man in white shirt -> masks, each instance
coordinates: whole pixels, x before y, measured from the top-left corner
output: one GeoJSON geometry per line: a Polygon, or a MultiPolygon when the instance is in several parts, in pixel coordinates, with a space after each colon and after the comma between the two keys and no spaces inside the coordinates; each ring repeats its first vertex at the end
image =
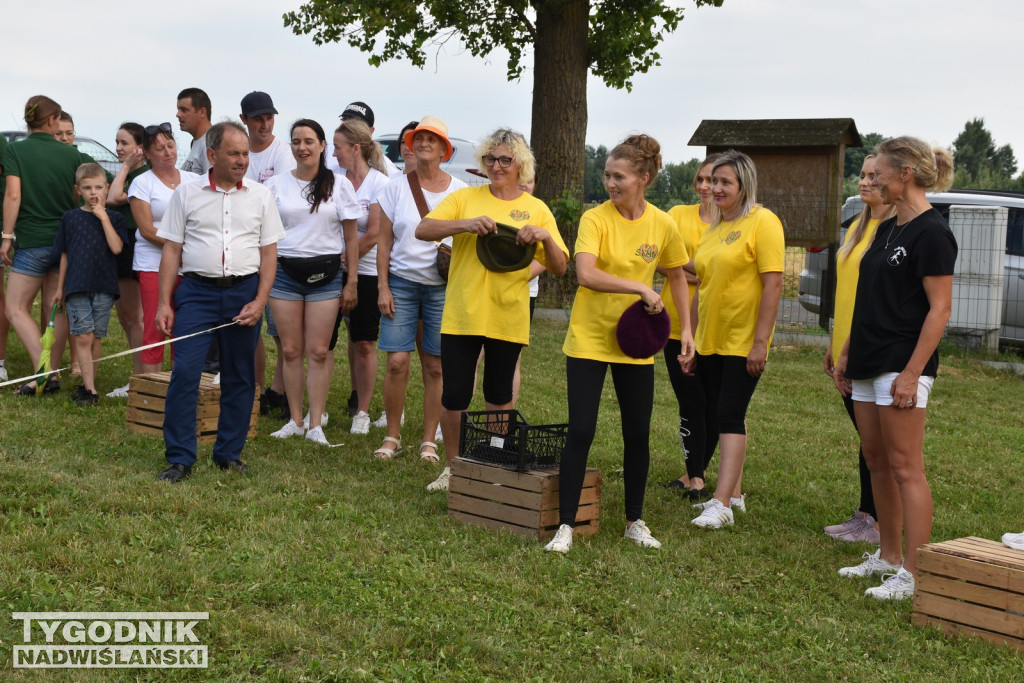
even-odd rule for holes
{"type": "Polygon", "coordinates": [[[206,153],[206,146],[205,134],[211,126],[212,105],[209,96],[202,90],[198,88],[186,88],[177,95],[177,111],[176,115],[180,129],[190,134],[193,139],[189,154],[181,166],[181,170],[204,175],[211,168],[206,153]]]}
{"type": "Polygon", "coordinates": [[[157,234],[165,240],[161,256],[157,326],[164,334],[180,337],[235,322],[210,334],[202,334],[175,342],[175,361],[166,397],[164,427],[165,455],[169,465],[157,478],[174,483],[189,476],[196,459],[196,413],[202,365],[215,338],[221,353],[220,410],[217,439],[213,448],[213,459],[220,469],[246,473],[249,468],[239,459],[248,430],[255,392],[254,356],[260,321],[276,272],[276,243],[286,235],[271,191],[244,176],[248,167],[248,139],[244,127],[231,121],[212,125],[207,134],[207,156],[212,169],[204,181],[179,185],[170,201],[157,234]],[[179,268],[184,276],[175,292],[174,287],[179,268]]]}
{"type": "Polygon", "coordinates": [[[248,130],[250,144],[249,167],[245,176],[260,183],[275,175],[281,175],[296,168],[296,163],[290,148],[289,141],[277,138],[274,134],[275,116],[278,112],[269,94],[257,90],[246,95],[241,101],[241,120],[248,130]]]}

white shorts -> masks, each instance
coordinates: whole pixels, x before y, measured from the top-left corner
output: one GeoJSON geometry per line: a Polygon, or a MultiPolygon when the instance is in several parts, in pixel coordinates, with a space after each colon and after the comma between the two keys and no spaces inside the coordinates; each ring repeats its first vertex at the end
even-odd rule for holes
{"type": "MultiPolygon", "coordinates": [[[[894,372],[882,374],[867,380],[852,380],[852,393],[851,397],[853,401],[873,403],[880,406],[891,406],[893,402],[891,391],[892,384],[899,374],[894,372]]],[[[918,389],[914,407],[919,408],[926,408],[929,396],[936,378],[929,376],[920,376],[918,384],[918,389]]]]}

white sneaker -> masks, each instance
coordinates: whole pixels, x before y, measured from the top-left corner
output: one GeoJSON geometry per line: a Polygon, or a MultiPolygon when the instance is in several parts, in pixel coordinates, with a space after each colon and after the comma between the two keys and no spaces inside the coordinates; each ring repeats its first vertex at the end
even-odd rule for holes
{"type": "MultiPolygon", "coordinates": [[[[733,510],[745,513],[747,512],[745,501],[746,494],[742,494],[739,498],[730,497],[730,506],[733,510]]],[[[703,510],[707,508],[715,498],[712,498],[703,502],[693,504],[693,509],[703,510]]]]}
{"type": "Polygon", "coordinates": [[[861,578],[893,572],[901,569],[901,565],[892,565],[880,558],[880,549],[872,553],[864,553],[863,556],[864,561],[858,565],[840,568],[838,574],[844,577],[857,577],[861,578]]]}
{"type": "Polygon", "coordinates": [[[117,388],[106,394],[106,397],[111,398],[128,398],[129,396],[130,383],[118,388],[117,388]]]}
{"type": "Polygon", "coordinates": [[[554,537],[545,547],[545,551],[550,552],[555,552],[563,554],[567,553],[572,546],[572,542],[573,528],[566,524],[561,524],[554,537]]]}
{"type": "MultiPolygon", "coordinates": [[[[373,426],[377,428],[386,428],[388,424],[386,412],[382,412],[381,416],[377,420],[373,422],[373,426]]],[[[404,426],[405,420],[405,414],[403,410],[400,426],[404,426]]]]}
{"type": "Polygon", "coordinates": [[[355,434],[368,434],[370,426],[370,415],[364,411],[359,411],[353,418],[350,430],[350,433],[355,434]]]}
{"type": "Polygon", "coordinates": [[[316,443],[320,445],[330,445],[324,434],[322,426],[318,426],[306,432],[305,440],[316,443]]]}
{"type": "Polygon", "coordinates": [[[270,434],[273,438],[286,439],[295,436],[301,436],[305,432],[305,428],[291,420],[289,420],[282,428],[270,434]]]}
{"type": "Polygon", "coordinates": [[[7,370],[5,366],[0,366],[0,382],[4,382],[8,381],[8,374],[7,370]]]}
{"type": "Polygon", "coordinates": [[[439,424],[435,432],[434,441],[438,443],[443,442],[443,436],[440,424],[439,424]]]}
{"type": "Polygon", "coordinates": [[[432,492],[437,491],[447,491],[449,487],[450,473],[450,467],[445,467],[437,479],[427,486],[427,490],[432,492]]]}
{"type": "Polygon", "coordinates": [[[914,575],[900,566],[894,574],[887,573],[883,575],[883,583],[879,586],[870,588],[865,591],[865,595],[882,600],[901,600],[913,596],[915,588],[914,575]]]}
{"type": "Polygon", "coordinates": [[[703,504],[703,510],[699,516],[690,521],[691,523],[700,527],[717,529],[725,526],[734,524],[734,516],[732,510],[724,506],[721,502],[714,498],[703,504]]]}
{"type": "Polygon", "coordinates": [[[1003,535],[1001,539],[1005,545],[1013,549],[1024,550],[1024,532],[1019,533],[1008,533],[1003,535]]]}
{"type": "Polygon", "coordinates": [[[633,524],[626,527],[624,535],[624,538],[634,541],[638,546],[657,549],[661,547],[661,543],[653,537],[649,529],[643,520],[636,520],[633,524]]]}
{"type": "Polygon", "coordinates": [[[217,372],[212,382],[212,384],[217,385],[221,384],[220,383],[221,377],[221,373],[217,372]]]}
{"type": "MultiPolygon", "coordinates": [[[[325,410],[321,417],[321,426],[327,426],[329,419],[329,415],[325,410]]],[[[310,415],[308,411],[303,420],[303,427],[308,430],[310,421],[310,415]]]]}

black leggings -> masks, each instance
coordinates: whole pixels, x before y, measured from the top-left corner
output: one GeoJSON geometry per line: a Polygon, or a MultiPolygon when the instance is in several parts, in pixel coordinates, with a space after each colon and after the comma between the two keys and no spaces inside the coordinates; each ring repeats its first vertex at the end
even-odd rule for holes
{"type": "Polygon", "coordinates": [[[472,399],[478,359],[482,348],[484,352],[483,394],[486,402],[495,405],[502,405],[512,402],[514,373],[523,344],[479,336],[441,334],[442,392],[442,406],[449,410],[462,411],[468,408],[472,399]]]}
{"type": "Polygon", "coordinates": [[[561,459],[559,500],[560,508],[560,523],[574,526],[590,448],[595,435],[600,401],[607,369],[611,367],[612,379],[620,411],[624,449],[623,458],[626,520],[635,521],[641,519],[650,458],[650,422],[653,408],[654,376],[653,364],[641,365],[615,363],[567,357],[566,368],[569,424],[567,443],[561,459]]]}
{"type": "Polygon", "coordinates": [[[746,434],[745,419],[747,409],[760,377],[751,377],[746,371],[746,357],[721,355],[703,355],[697,354],[697,365],[700,379],[707,399],[708,410],[717,414],[718,434],[746,434]]]}
{"type": "MultiPolygon", "coordinates": [[[[862,447],[859,447],[860,498],[859,511],[869,514],[878,522],[877,512],[875,508],[871,480],[870,472],[865,460],[862,447]]],[[[854,404],[852,398],[844,395],[843,400],[844,406],[855,428],[859,430],[857,426],[854,409],[854,404]]]]}
{"type": "Polygon", "coordinates": [[[670,381],[678,403],[679,433],[687,474],[691,478],[706,479],[705,473],[717,447],[719,431],[716,410],[707,410],[708,402],[704,387],[700,378],[700,367],[695,367],[692,375],[684,374],[676,357],[681,353],[681,344],[679,340],[670,339],[664,350],[664,357],[670,381]]]}

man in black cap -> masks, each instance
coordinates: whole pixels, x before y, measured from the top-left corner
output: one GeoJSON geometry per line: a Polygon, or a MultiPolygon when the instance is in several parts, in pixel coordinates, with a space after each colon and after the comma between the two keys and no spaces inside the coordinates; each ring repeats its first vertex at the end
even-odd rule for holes
{"type": "Polygon", "coordinates": [[[250,142],[249,167],[245,176],[262,184],[270,177],[289,172],[297,166],[287,142],[276,138],[274,134],[275,115],[278,113],[269,94],[255,90],[242,98],[240,119],[248,130],[250,142]]]}
{"type": "MultiPolygon", "coordinates": [[[[354,119],[362,121],[368,125],[372,136],[375,130],[374,126],[375,118],[373,110],[364,102],[356,101],[347,105],[339,117],[343,122],[347,120],[354,119]]],[[[333,145],[328,144],[327,153],[327,163],[328,167],[335,171],[344,174],[345,170],[340,168],[333,154],[333,145]]],[[[401,173],[391,160],[384,156],[384,163],[387,169],[386,173],[389,177],[401,173]]]]}

